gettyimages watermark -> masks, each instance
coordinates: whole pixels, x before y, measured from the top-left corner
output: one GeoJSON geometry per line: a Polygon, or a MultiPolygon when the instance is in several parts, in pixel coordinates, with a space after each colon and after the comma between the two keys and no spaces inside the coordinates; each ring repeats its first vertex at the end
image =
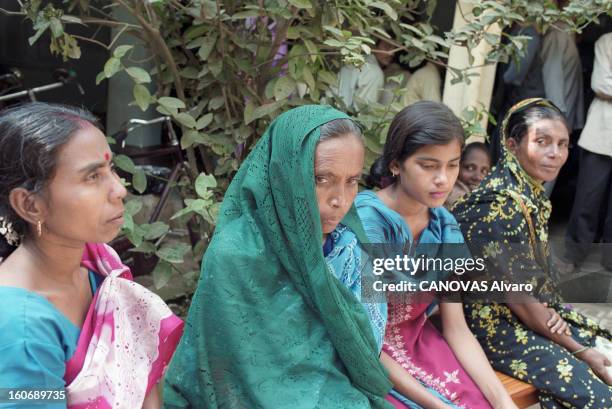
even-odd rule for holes
{"type": "Polygon", "coordinates": [[[561,278],[543,245],[535,249],[524,243],[471,242],[464,244],[420,244],[416,245],[372,244],[363,245],[361,281],[362,302],[430,302],[436,299],[442,302],[477,302],[481,303],[496,302],[508,303],[551,302],[561,299],[566,302],[612,302],[612,272],[603,270],[597,274],[566,276],[561,278]]]}

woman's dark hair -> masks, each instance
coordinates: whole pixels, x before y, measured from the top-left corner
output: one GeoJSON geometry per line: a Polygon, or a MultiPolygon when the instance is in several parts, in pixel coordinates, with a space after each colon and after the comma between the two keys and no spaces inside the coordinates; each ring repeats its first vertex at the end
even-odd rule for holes
{"type": "MultiPolygon", "coordinates": [[[[9,193],[16,188],[23,188],[33,193],[41,192],[53,176],[56,168],[58,151],[68,142],[76,131],[90,125],[98,126],[98,121],[91,113],[82,109],[56,104],[33,102],[10,108],[0,112],[0,215],[6,224],[10,223],[15,233],[20,237],[28,236],[29,231],[27,223],[14,212],[9,201],[9,193]]],[[[4,235],[0,235],[0,258],[6,258],[16,247],[9,243],[4,235]]]]}
{"type": "Polygon", "coordinates": [[[464,148],[461,157],[461,162],[463,162],[468,155],[473,151],[476,150],[480,150],[486,154],[489,159],[490,163],[492,161],[490,152],[486,144],[482,142],[474,142],[467,144],[464,148]]]}
{"type": "Polygon", "coordinates": [[[370,174],[366,181],[370,186],[382,188],[393,182],[390,166],[394,160],[401,164],[418,150],[423,147],[430,145],[445,145],[457,139],[463,146],[464,140],[464,132],[459,120],[447,106],[441,103],[430,101],[419,101],[401,110],[394,118],[389,128],[382,156],[374,162],[370,170],[370,174]]]}
{"type": "Polygon", "coordinates": [[[528,134],[529,128],[539,121],[544,119],[557,120],[562,121],[566,128],[568,128],[565,118],[561,111],[551,103],[547,101],[545,105],[532,105],[527,107],[512,114],[508,120],[507,129],[507,138],[515,139],[517,143],[520,143],[524,136],[528,134]]]}
{"type": "Polygon", "coordinates": [[[350,119],[346,118],[336,119],[328,122],[322,125],[320,129],[320,135],[319,142],[320,142],[337,137],[340,137],[348,134],[352,134],[360,138],[362,135],[361,130],[357,123],[350,119]]]}

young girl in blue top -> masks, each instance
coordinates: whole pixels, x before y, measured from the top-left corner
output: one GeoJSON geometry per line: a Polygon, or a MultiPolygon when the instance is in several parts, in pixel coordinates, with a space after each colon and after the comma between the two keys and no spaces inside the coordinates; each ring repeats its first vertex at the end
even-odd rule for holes
{"type": "MultiPolygon", "coordinates": [[[[433,245],[464,242],[459,226],[450,212],[442,207],[457,178],[464,135],[460,122],[444,104],[422,101],[406,107],[396,115],[390,126],[382,157],[373,165],[370,178],[381,190],[360,192],[355,203],[369,241],[374,244],[401,245],[415,245],[418,256],[422,254],[420,244],[433,245]]],[[[480,346],[466,324],[461,303],[451,302],[441,303],[439,308],[442,325],[441,334],[428,319],[436,302],[389,302],[386,332],[381,360],[387,369],[394,388],[390,400],[397,409],[416,408],[458,409],[514,408],[516,407],[496,376],[480,346]]]]}

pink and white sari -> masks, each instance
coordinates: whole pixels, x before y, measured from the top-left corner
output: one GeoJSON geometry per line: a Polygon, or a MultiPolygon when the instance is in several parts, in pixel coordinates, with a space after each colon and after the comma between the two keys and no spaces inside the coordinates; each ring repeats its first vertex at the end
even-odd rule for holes
{"type": "Polygon", "coordinates": [[[67,363],[65,375],[68,409],[105,409],[116,408],[137,409],[141,408],[146,395],[160,380],[176,348],[182,333],[183,323],[158,296],[132,280],[132,276],[128,267],[122,264],[117,254],[109,245],[97,244],[86,244],[82,262],[83,266],[105,277],[95,293],[80,335],[75,353],[67,363]]]}

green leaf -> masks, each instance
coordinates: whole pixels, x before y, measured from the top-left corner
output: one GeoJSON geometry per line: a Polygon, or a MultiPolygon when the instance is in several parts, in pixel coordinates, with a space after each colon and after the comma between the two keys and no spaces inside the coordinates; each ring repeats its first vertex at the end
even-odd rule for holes
{"type": "Polygon", "coordinates": [[[163,115],[172,116],[178,114],[178,109],[174,108],[167,108],[163,106],[159,105],[156,108],[157,111],[163,115]]]}
{"type": "Polygon", "coordinates": [[[175,213],[170,219],[171,220],[173,220],[184,216],[193,212],[193,211],[191,208],[187,207],[185,208],[184,208],[175,213]]]}
{"type": "Polygon", "coordinates": [[[243,142],[253,133],[253,129],[249,127],[248,127],[243,124],[238,129],[234,129],[234,135],[237,143],[238,142],[243,142]]]}
{"type": "Polygon", "coordinates": [[[331,26],[327,25],[322,28],[327,31],[328,31],[337,36],[341,38],[344,38],[344,34],[343,31],[333,26],[331,26]]]}
{"type": "Polygon", "coordinates": [[[133,48],[133,45],[122,45],[117,47],[116,47],[113,52],[113,56],[119,59],[123,57],[127,52],[133,48]]]}
{"type": "Polygon", "coordinates": [[[67,15],[62,15],[61,18],[62,21],[69,23],[83,24],[83,23],[82,19],[75,16],[67,15]]]}
{"type": "Polygon", "coordinates": [[[316,90],[316,83],[314,78],[310,69],[310,67],[306,66],[302,72],[302,76],[307,85],[308,85],[310,92],[312,92],[316,90]]]}
{"type": "Polygon", "coordinates": [[[269,103],[256,108],[253,113],[253,116],[249,122],[245,121],[245,125],[252,121],[263,117],[267,115],[271,114],[283,106],[287,102],[283,101],[276,101],[278,102],[269,103]]]}
{"type": "Polygon", "coordinates": [[[300,34],[302,29],[302,27],[296,26],[291,26],[287,31],[287,39],[294,40],[300,38],[300,34]]]}
{"type": "Polygon", "coordinates": [[[104,71],[106,78],[110,78],[115,74],[121,69],[121,63],[120,59],[113,57],[112,57],[105,63],[104,70],[104,71]]]}
{"type": "Polygon", "coordinates": [[[152,240],[157,239],[168,232],[169,227],[166,223],[158,221],[147,225],[142,225],[145,231],[144,238],[146,240],[152,240]]]}
{"type": "Polygon", "coordinates": [[[130,67],[126,68],[126,72],[138,83],[147,83],[151,82],[151,78],[148,72],[142,68],[133,66],[134,67],[130,67]]]}
{"type": "Polygon", "coordinates": [[[497,45],[501,39],[502,38],[498,35],[496,35],[494,34],[485,32],[484,35],[486,42],[492,45],[497,45]]]}
{"type": "Polygon", "coordinates": [[[63,26],[61,22],[62,21],[55,17],[53,17],[49,19],[49,23],[52,34],[54,38],[58,38],[63,36],[64,32],[63,26]]]}
{"type": "Polygon", "coordinates": [[[190,41],[200,36],[205,33],[209,30],[209,25],[205,24],[201,24],[203,25],[193,26],[186,30],[185,34],[184,32],[184,37],[185,41],[190,41]]]}
{"type": "Polygon", "coordinates": [[[167,262],[163,260],[160,260],[152,272],[153,281],[155,288],[159,290],[167,284],[170,280],[172,273],[172,266],[167,262]]]}
{"type": "Polygon", "coordinates": [[[291,78],[287,76],[282,77],[278,78],[274,86],[274,96],[277,101],[282,100],[287,98],[294,92],[295,88],[295,81],[291,78]]]}
{"type": "Polygon", "coordinates": [[[339,48],[344,46],[344,43],[341,42],[336,39],[331,38],[333,39],[328,39],[324,41],[324,44],[329,46],[339,48]]]}
{"type": "Polygon", "coordinates": [[[155,245],[152,243],[147,241],[143,241],[138,247],[130,249],[130,252],[138,253],[153,254],[155,253],[156,249],[155,245]]]}
{"type": "Polygon", "coordinates": [[[202,172],[197,178],[195,184],[195,188],[198,195],[207,200],[210,196],[209,188],[213,188],[217,186],[216,178],[212,175],[208,175],[202,172]]]}
{"type": "Polygon", "coordinates": [[[198,57],[202,60],[207,60],[210,54],[214,47],[217,40],[217,35],[211,35],[207,37],[206,37],[202,44],[202,45],[198,51],[198,57]]]}
{"type": "Polygon", "coordinates": [[[187,149],[195,143],[204,143],[206,140],[206,134],[201,133],[195,130],[188,130],[182,135],[180,143],[182,149],[187,149]]]}
{"type": "Polygon", "coordinates": [[[116,166],[120,169],[132,174],[136,171],[136,168],[132,160],[132,159],[125,155],[119,154],[121,155],[116,155],[114,158],[114,162],[116,166]]]}
{"type": "Polygon", "coordinates": [[[181,77],[183,77],[189,79],[197,79],[199,75],[199,72],[197,68],[193,67],[189,66],[191,67],[187,67],[180,72],[181,77]]]}
{"type": "Polygon", "coordinates": [[[259,15],[259,11],[257,10],[245,10],[247,11],[242,11],[234,14],[231,16],[232,20],[245,19],[245,18],[254,17],[258,17],[259,15]]]}
{"type": "Polygon", "coordinates": [[[29,41],[30,47],[32,45],[39,39],[49,26],[49,22],[46,22],[37,27],[34,28],[38,28],[37,29],[36,33],[32,36],[28,38],[28,43],[29,41]]]}
{"type": "Polygon", "coordinates": [[[223,96],[221,95],[222,96],[217,96],[211,99],[209,103],[209,108],[213,110],[216,110],[220,108],[224,104],[225,100],[223,96]]]}
{"type": "Polygon", "coordinates": [[[207,146],[211,147],[214,153],[223,157],[230,154],[234,151],[235,144],[232,138],[224,133],[210,134],[203,134],[204,138],[204,142],[207,146]]]}
{"type": "Polygon", "coordinates": [[[266,99],[273,99],[274,97],[274,86],[277,81],[277,77],[273,79],[269,80],[266,85],[264,91],[264,95],[266,99]]]}
{"type": "Polygon", "coordinates": [[[212,224],[214,224],[214,219],[213,215],[208,210],[214,208],[214,203],[209,199],[186,199],[187,207],[181,210],[172,216],[170,220],[172,220],[186,215],[192,213],[196,213],[200,215],[207,221],[212,224]]]}
{"type": "Polygon", "coordinates": [[[203,217],[208,223],[214,224],[214,220],[212,216],[209,211],[209,209],[213,204],[211,200],[201,199],[197,199],[190,203],[189,207],[196,213],[203,217]]]}
{"type": "Polygon", "coordinates": [[[309,1],[311,0],[288,0],[289,3],[298,8],[305,9],[309,9],[313,7],[311,2],[309,1]]]}
{"type": "Polygon", "coordinates": [[[196,123],[196,129],[200,130],[203,129],[211,123],[213,119],[213,113],[208,113],[199,118],[196,123]]]}
{"type": "Polygon", "coordinates": [[[137,214],[142,209],[143,205],[143,204],[140,200],[136,199],[135,200],[131,200],[125,204],[125,213],[130,215],[132,216],[137,214]]]}
{"type": "Polygon", "coordinates": [[[211,72],[215,78],[219,77],[219,76],[223,69],[223,61],[222,59],[217,57],[217,58],[212,59],[212,58],[208,60],[208,64],[211,72]]]}
{"type": "Polygon", "coordinates": [[[215,203],[213,203],[213,204],[209,209],[209,213],[212,219],[212,223],[216,223],[216,220],[218,216],[220,209],[221,203],[219,202],[215,203]]]}
{"type": "Polygon", "coordinates": [[[133,90],[133,95],[135,99],[136,103],[142,111],[146,111],[150,104],[152,100],[151,96],[148,89],[144,86],[140,84],[135,84],[133,90]]]}
{"type": "Polygon", "coordinates": [[[180,113],[176,115],[174,115],[174,119],[176,119],[179,123],[188,128],[195,128],[196,126],[196,120],[190,114],[184,113],[180,113]]]}
{"type": "Polygon", "coordinates": [[[188,49],[191,49],[201,47],[202,45],[205,41],[205,37],[198,37],[187,43],[185,47],[188,49]]]}
{"type": "Polygon", "coordinates": [[[199,136],[199,132],[195,130],[186,130],[188,131],[184,132],[180,140],[180,144],[182,149],[186,149],[192,146],[197,140],[199,136]]]}
{"type": "Polygon", "coordinates": [[[318,56],[319,50],[317,46],[310,40],[306,39],[304,39],[304,43],[307,49],[310,54],[310,58],[312,62],[315,62],[318,56]]]}
{"type": "Polygon", "coordinates": [[[138,247],[142,244],[143,240],[142,234],[141,233],[137,225],[134,225],[134,229],[130,231],[127,232],[126,236],[134,246],[138,247]]]}
{"type": "Polygon", "coordinates": [[[173,243],[172,247],[166,246],[158,250],[156,254],[159,258],[166,261],[170,263],[182,263],[184,255],[189,251],[191,247],[186,244],[182,243],[173,243]]]}
{"type": "Polygon", "coordinates": [[[243,120],[244,118],[244,124],[246,125],[250,123],[254,120],[255,105],[252,100],[249,100],[246,105],[244,111],[243,120]]]}
{"type": "Polygon", "coordinates": [[[144,171],[141,169],[137,168],[133,175],[132,182],[134,188],[137,192],[142,194],[146,189],[147,183],[146,175],[144,171]]]}
{"type": "Polygon", "coordinates": [[[122,226],[122,232],[125,233],[133,231],[134,227],[134,223],[133,218],[131,215],[126,212],[124,215],[124,222],[122,226]]]}
{"type": "Polygon", "coordinates": [[[377,8],[385,12],[392,20],[396,21],[398,18],[397,12],[388,4],[382,1],[378,1],[371,3],[369,6],[377,8]]]}
{"type": "Polygon", "coordinates": [[[158,99],[158,103],[164,107],[170,109],[181,109],[186,108],[186,104],[181,100],[177,98],[171,97],[162,97],[158,99]]]}
{"type": "Polygon", "coordinates": [[[102,72],[98,73],[98,75],[96,77],[96,85],[99,85],[105,78],[106,80],[106,76],[103,70],[102,72]]]}

